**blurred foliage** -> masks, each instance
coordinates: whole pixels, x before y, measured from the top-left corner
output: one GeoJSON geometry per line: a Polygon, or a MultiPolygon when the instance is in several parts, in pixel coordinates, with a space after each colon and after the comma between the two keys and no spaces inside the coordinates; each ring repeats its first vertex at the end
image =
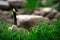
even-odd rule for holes
{"type": "Polygon", "coordinates": [[[55,5],[55,7],[53,7],[59,11],[60,11],[60,1],[58,0],[46,0],[46,3],[42,5],[45,7],[51,7],[55,5]],[[59,5],[56,5],[57,4],[59,5]]]}
{"type": "Polygon", "coordinates": [[[58,0],[46,0],[46,3],[42,4],[42,0],[27,0],[27,2],[24,6],[25,12],[27,14],[32,14],[34,11],[35,10],[40,7],[51,7],[55,5],[56,5],[55,9],[58,9],[56,10],[60,11],[60,1],[58,0]],[[56,4],[58,3],[58,7],[56,4]]]}
{"type": "Polygon", "coordinates": [[[49,2],[47,1],[44,5],[43,3],[43,7],[50,7],[55,4],[53,2],[49,2]]]}
{"type": "Polygon", "coordinates": [[[25,12],[26,14],[30,14],[34,12],[34,10],[40,7],[41,5],[41,1],[39,0],[27,0],[27,2],[24,6],[25,12]]]}
{"type": "Polygon", "coordinates": [[[2,18],[0,18],[0,28],[6,29],[7,28],[11,25],[9,22],[2,18]]]}
{"type": "Polygon", "coordinates": [[[10,31],[12,30],[7,30],[7,27],[5,30],[5,27],[9,26],[8,25],[8,23],[7,22],[3,23],[4,26],[2,27],[4,27],[2,30],[0,26],[0,40],[60,40],[60,19],[56,20],[58,21],[53,21],[50,23],[49,24],[44,22],[43,20],[40,24],[39,23],[37,29],[34,25],[34,28],[30,29],[31,30],[27,33],[24,33],[25,29],[24,31],[23,29],[18,32],[19,31],[14,30],[10,31]],[[23,31],[22,32],[22,30],[23,30],[23,31]]]}
{"type": "Polygon", "coordinates": [[[58,0],[53,0],[51,1],[53,4],[57,4],[58,2],[59,5],[57,6],[57,10],[60,11],[60,5],[60,1],[58,0]]]}

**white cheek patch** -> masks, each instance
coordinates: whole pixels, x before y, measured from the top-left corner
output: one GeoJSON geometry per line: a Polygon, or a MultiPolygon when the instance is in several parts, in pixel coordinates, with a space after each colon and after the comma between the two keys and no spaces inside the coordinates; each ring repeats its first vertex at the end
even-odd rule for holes
{"type": "Polygon", "coordinates": [[[13,8],[14,13],[15,11],[15,9],[13,8]]]}

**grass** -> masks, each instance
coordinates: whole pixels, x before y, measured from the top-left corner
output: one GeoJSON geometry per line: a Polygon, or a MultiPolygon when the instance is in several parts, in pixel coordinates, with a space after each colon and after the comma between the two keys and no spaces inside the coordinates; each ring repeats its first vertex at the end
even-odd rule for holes
{"type": "MultiPolygon", "coordinates": [[[[45,23],[43,20],[40,24],[39,22],[37,29],[34,25],[34,28],[32,28],[26,33],[24,29],[23,29],[19,31],[13,30],[12,31],[8,30],[8,27],[10,27],[10,23],[6,21],[0,19],[0,40],[60,40],[60,19],[56,20],[58,21],[53,21],[50,23],[45,23]]],[[[39,1],[41,0],[35,1],[37,0],[26,0],[28,1],[24,6],[24,7],[26,11],[26,15],[28,13],[29,14],[30,14],[37,8],[41,6],[41,3],[39,1]],[[27,11],[28,11],[29,12],[27,12],[27,11]]],[[[44,7],[49,7],[54,4],[52,2],[48,2],[44,4],[44,7]]],[[[59,6],[60,6],[60,5],[59,4],[59,6]]]]}
{"type": "MultiPolygon", "coordinates": [[[[40,24],[39,23],[37,29],[35,26],[33,29],[29,29],[31,30],[27,33],[23,32],[26,30],[20,30],[19,32],[15,30],[13,30],[11,31],[6,28],[9,26],[8,22],[3,22],[3,26],[0,27],[0,40],[60,40],[60,19],[56,20],[58,21],[53,21],[53,24],[52,22],[48,24],[49,23],[45,23],[43,20],[40,24]]],[[[1,20],[0,22],[1,24],[1,20]]]]}
{"type": "Polygon", "coordinates": [[[37,10],[38,6],[39,8],[41,4],[40,5],[40,0],[27,0],[27,2],[24,6],[25,12],[27,14],[32,14],[36,8],[37,10]]]}

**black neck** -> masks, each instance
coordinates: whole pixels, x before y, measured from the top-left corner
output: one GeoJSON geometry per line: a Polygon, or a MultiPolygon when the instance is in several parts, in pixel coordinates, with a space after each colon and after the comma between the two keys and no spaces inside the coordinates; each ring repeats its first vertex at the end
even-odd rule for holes
{"type": "Polygon", "coordinates": [[[14,25],[18,25],[17,24],[16,12],[13,11],[14,23],[14,25]]]}

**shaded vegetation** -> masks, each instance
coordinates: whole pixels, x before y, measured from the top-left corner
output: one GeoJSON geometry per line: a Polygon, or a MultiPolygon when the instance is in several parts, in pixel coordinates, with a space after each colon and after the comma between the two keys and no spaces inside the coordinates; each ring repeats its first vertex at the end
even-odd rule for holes
{"type": "Polygon", "coordinates": [[[27,0],[27,2],[24,6],[25,11],[26,9],[25,13],[28,14],[32,14],[33,13],[35,9],[39,8],[41,5],[40,1],[41,2],[40,0],[27,0]]]}
{"type": "Polygon", "coordinates": [[[42,4],[42,1],[41,3],[42,0],[27,0],[27,3],[23,6],[25,10],[25,13],[28,14],[32,14],[33,13],[35,9],[42,7],[53,7],[51,6],[56,5],[56,8],[54,9],[58,9],[56,10],[60,11],[60,1],[58,0],[47,0],[46,3],[42,4]],[[56,4],[58,3],[58,7],[56,4]]]}

